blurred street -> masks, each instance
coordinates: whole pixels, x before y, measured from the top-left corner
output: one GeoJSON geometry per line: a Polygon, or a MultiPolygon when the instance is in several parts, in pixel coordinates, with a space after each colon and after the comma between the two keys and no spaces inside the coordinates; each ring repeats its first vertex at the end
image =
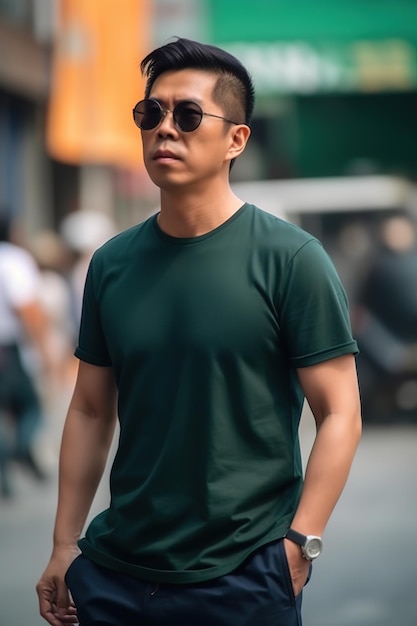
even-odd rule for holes
{"type": "MultiPolygon", "coordinates": [[[[415,477],[417,473],[417,427],[375,427],[366,427],[349,482],[329,525],[325,537],[325,551],[316,566],[312,580],[305,590],[304,603],[304,626],[414,626],[417,622],[415,526],[417,515],[417,500],[415,496],[415,477]]],[[[0,626],[40,626],[44,623],[38,615],[35,584],[49,556],[56,497],[56,481],[54,477],[46,487],[30,482],[23,474],[18,476],[19,495],[14,502],[0,504],[0,626]]],[[[304,418],[301,430],[304,452],[309,448],[313,435],[311,419],[308,415],[304,418]]],[[[99,491],[96,506],[105,501],[107,491],[104,487],[99,491]]]]}
{"type": "Polygon", "coordinates": [[[417,470],[417,426],[379,427],[366,427],[353,467],[349,481],[328,526],[325,537],[325,551],[316,566],[310,585],[306,588],[304,600],[304,626],[415,626],[417,619],[415,530],[417,513],[415,478],[417,470]]]}
{"type": "MultiPolygon", "coordinates": [[[[78,336],[85,279],[93,252],[114,235],[146,220],[164,206],[169,193],[148,175],[139,127],[135,102],[154,94],[139,63],[155,48],[177,37],[195,39],[234,54],[247,68],[256,88],[256,103],[250,124],[251,140],[229,174],[235,196],[303,229],[318,238],[334,263],[347,294],[353,335],[361,348],[357,360],[363,411],[368,420],[348,483],[324,536],[324,549],[304,594],[304,626],[417,626],[417,487],[417,164],[417,60],[417,1],[395,0],[335,2],[331,0],[259,0],[131,0],[115,4],[109,0],[0,0],[0,242],[5,260],[0,267],[0,375],[5,392],[0,393],[0,494],[0,578],[0,626],[41,626],[35,586],[49,558],[57,496],[58,447],[75,371],[73,350],[78,336]],[[30,438],[41,418],[24,373],[27,368],[41,394],[47,416],[39,445],[30,438]],[[10,373],[10,353],[26,390],[10,373]],[[12,467],[13,486],[8,480],[9,459],[20,459],[21,466],[12,467]],[[32,395],[29,410],[15,408],[32,395]],[[17,451],[18,432],[29,435],[17,451]],[[48,482],[42,482],[42,466],[51,473],[48,482]]],[[[179,151],[162,166],[197,169],[208,160],[195,158],[204,126],[213,115],[236,127],[230,108],[239,90],[214,89],[208,102],[202,102],[197,82],[184,97],[200,103],[202,128],[186,126],[160,104],[160,125],[168,112],[179,151]],[[209,104],[222,108],[222,116],[210,112],[209,104]]],[[[314,435],[313,418],[306,410],[301,426],[303,458],[306,463],[314,435]]],[[[89,518],[108,504],[107,480],[112,454],[89,518]]],[[[244,101],[232,106],[242,116],[244,101]]],[[[145,134],[161,128],[145,124],[145,134]]],[[[199,211],[205,205],[198,194],[199,211]]]]}

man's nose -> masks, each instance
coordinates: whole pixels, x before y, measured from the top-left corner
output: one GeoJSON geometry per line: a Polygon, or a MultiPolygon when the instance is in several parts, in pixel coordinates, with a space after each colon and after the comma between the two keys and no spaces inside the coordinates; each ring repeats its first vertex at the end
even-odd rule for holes
{"type": "Polygon", "coordinates": [[[164,136],[178,134],[178,130],[176,126],[174,121],[173,112],[169,110],[165,110],[163,117],[158,128],[158,134],[164,136]]]}

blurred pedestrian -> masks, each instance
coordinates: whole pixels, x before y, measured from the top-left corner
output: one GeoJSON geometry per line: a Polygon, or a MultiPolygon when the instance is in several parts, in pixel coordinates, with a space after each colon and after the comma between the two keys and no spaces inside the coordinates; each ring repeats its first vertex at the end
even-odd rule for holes
{"type": "Polygon", "coordinates": [[[29,248],[39,268],[41,278],[38,293],[38,298],[47,318],[47,338],[49,345],[49,352],[54,361],[52,376],[46,382],[46,395],[52,396],[59,395],[70,383],[72,387],[74,380],[74,364],[76,360],[73,354],[76,341],[77,329],[75,325],[73,310],[73,297],[70,274],[72,270],[72,254],[60,235],[51,230],[41,230],[32,237],[29,248]]]}
{"type": "Polygon", "coordinates": [[[360,286],[353,318],[356,333],[361,346],[361,353],[358,363],[364,411],[364,415],[368,421],[386,421],[399,418],[401,413],[405,416],[417,416],[417,229],[413,219],[407,214],[396,213],[384,219],[380,225],[374,253],[369,260],[366,273],[360,286]],[[402,389],[407,389],[405,403],[401,399],[403,395],[402,389]]]}
{"type": "Polygon", "coordinates": [[[39,271],[33,258],[28,251],[12,241],[12,223],[6,214],[0,213],[0,418],[1,422],[0,443],[0,490],[3,497],[13,496],[13,487],[10,473],[11,461],[19,462],[35,479],[44,480],[46,476],[35,453],[36,436],[39,432],[42,420],[42,405],[33,372],[30,368],[28,355],[35,355],[42,364],[49,364],[49,357],[46,344],[46,320],[37,297],[40,281],[39,271]]]}
{"type": "Polygon", "coordinates": [[[39,442],[39,447],[42,451],[42,460],[45,467],[56,467],[59,451],[59,444],[62,433],[63,419],[62,407],[68,404],[75,381],[78,362],[74,355],[77,331],[74,315],[74,302],[69,273],[72,269],[72,254],[60,235],[52,230],[42,229],[31,237],[28,246],[39,268],[40,278],[37,296],[46,318],[46,340],[51,362],[51,367],[47,376],[42,376],[40,382],[40,390],[44,416],[42,432],[39,442]]]}
{"type": "Polygon", "coordinates": [[[83,294],[84,286],[89,264],[94,251],[118,232],[112,217],[97,211],[84,209],[75,211],[67,215],[63,220],[60,226],[61,235],[64,241],[73,254],[73,261],[68,275],[72,296],[73,317],[78,329],[81,316],[83,294]]]}
{"type": "Polygon", "coordinates": [[[398,214],[384,219],[379,230],[379,238],[373,258],[369,260],[368,270],[364,279],[359,298],[362,306],[373,316],[377,318],[389,332],[405,343],[417,342],[417,234],[416,225],[408,215],[398,214]]]}
{"type": "Polygon", "coordinates": [[[249,138],[254,96],[251,78],[238,60],[219,48],[181,39],[153,51],[141,64],[148,80],[144,99],[134,107],[134,120],[141,130],[145,165],[152,180],[160,188],[161,212],[109,240],[93,256],[87,275],[78,347],[79,371],[64,429],[60,465],[60,490],[52,557],[37,586],[42,616],[53,626],[79,620],[80,626],[141,624],[195,626],[301,626],[301,593],[311,571],[311,561],[321,553],[323,530],[345,484],[362,428],[354,355],[358,350],[351,334],[345,293],[329,258],[318,241],[304,231],[238,199],[228,184],[231,164],[243,152],[249,138]],[[116,402],[120,421],[118,448],[111,473],[111,506],[96,517],[81,540],[84,525],[105,464],[116,422],[116,402]],[[305,394],[317,422],[317,436],[307,467],[304,485],[298,431],[305,394]],[[70,601],[67,584],[76,607],[70,601]]]}

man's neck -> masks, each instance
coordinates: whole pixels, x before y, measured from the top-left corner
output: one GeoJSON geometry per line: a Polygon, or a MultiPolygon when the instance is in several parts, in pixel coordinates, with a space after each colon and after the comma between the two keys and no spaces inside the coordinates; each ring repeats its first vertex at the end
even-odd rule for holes
{"type": "Polygon", "coordinates": [[[158,216],[158,226],[166,233],[175,237],[194,237],[206,234],[218,227],[229,219],[244,203],[229,188],[226,192],[217,196],[211,193],[205,197],[200,194],[186,194],[161,192],[161,210],[158,216]]]}

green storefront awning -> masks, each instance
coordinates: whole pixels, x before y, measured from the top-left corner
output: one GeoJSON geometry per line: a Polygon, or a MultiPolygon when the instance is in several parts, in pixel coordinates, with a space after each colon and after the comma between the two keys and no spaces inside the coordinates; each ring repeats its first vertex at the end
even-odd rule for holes
{"type": "Polygon", "coordinates": [[[252,74],[258,93],[292,93],[305,94],[321,92],[384,91],[416,89],[417,85],[417,48],[410,43],[399,39],[377,41],[365,40],[346,43],[317,43],[298,41],[287,43],[245,43],[241,42],[221,44],[242,61],[252,74]]]}
{"type": "Polygon", "coordinates": [[[252,73],[258,94],[274,94],[285,93],[304,94],[330,92],[363,92],[417,90],[417,0],[411,0],[269,0],[210,0],[209,5],[211,40],[239,57],[252,73]]]}

